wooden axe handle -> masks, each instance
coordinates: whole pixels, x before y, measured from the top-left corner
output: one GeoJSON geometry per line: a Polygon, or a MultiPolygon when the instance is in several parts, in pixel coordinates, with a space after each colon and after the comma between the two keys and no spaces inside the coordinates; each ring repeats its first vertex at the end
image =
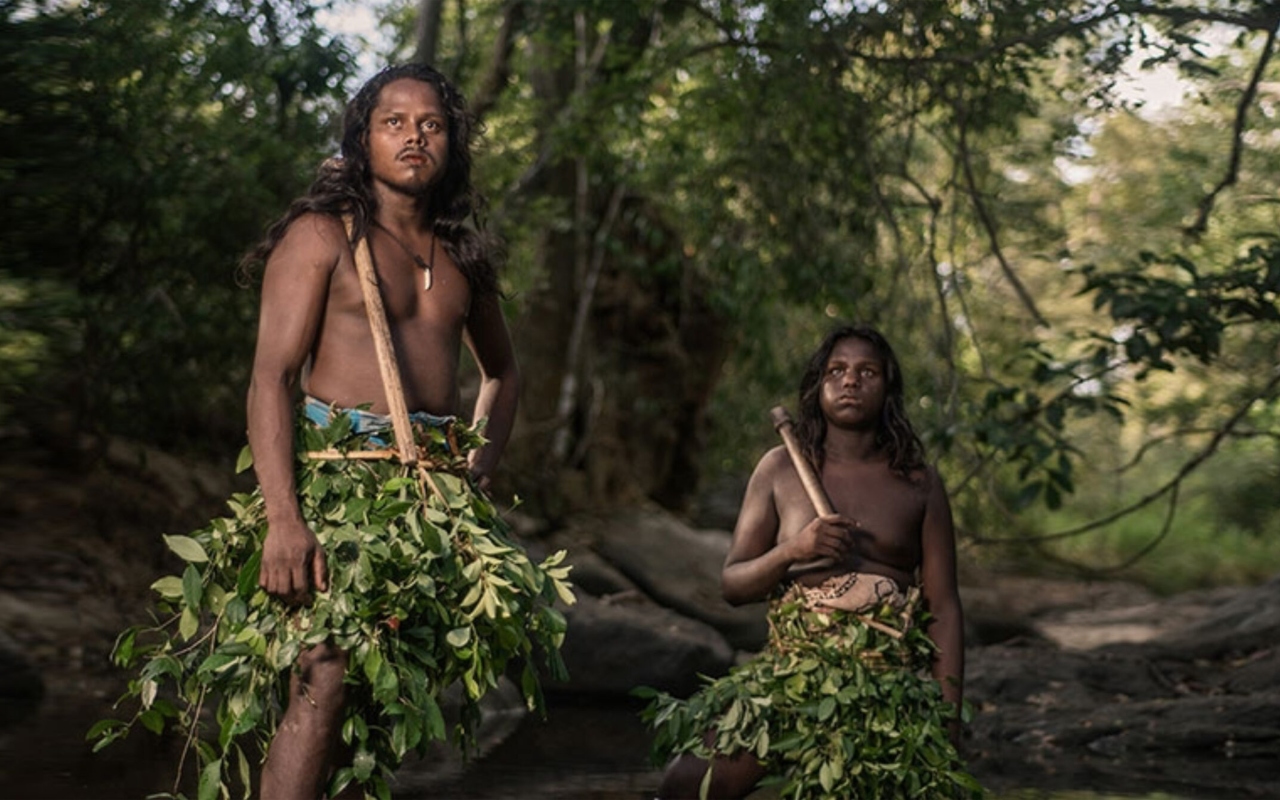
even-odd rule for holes
{"type": "MultiPolygon", "coordinates": [[[[776,406],[770,412],[770,417],[783,442],[811,503],[819,516],[836,513],[811,463],[804,456],[795,437],[793,423],[789,412],[783,406],[776,406]]],[[[806,571],[831,566],[834,562],[829,558],[821,558],[813,561],[795,564],[791,571],[806,571]]]]}

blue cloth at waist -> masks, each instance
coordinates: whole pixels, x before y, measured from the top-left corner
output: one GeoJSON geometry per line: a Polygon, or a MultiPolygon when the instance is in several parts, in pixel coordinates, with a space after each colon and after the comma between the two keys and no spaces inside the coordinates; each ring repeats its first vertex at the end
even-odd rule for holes
{"type": "MultiPolygon", "coordinates": [[[[307,395],[304,405],[304,413],[309,420],[320,426],[327,426],[336,414],[343,414],[350,419],[352,433],[360,435],[370,435],[370,443],[386,446],[389,442],[376,434],[392,430],[393,423],[389,415],[379,414],[365,410],[335,407],[316,398],[307,395]]],[[[445,427],[454,420],[454,416],[442,416],[419,411],[409,414],[410,421],[435,427],[445,427]]]]}

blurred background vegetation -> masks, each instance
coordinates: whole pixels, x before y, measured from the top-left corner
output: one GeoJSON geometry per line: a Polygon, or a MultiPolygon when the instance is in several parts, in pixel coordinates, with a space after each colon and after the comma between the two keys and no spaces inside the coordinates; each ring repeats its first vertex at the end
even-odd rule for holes
{"type": "Polygon", "coordinates": [[[237,261],[332,152],[340,105],[376,63],[426,58],[457,79],[487,128],[477,170],[490,201],[484,222],[509,241],[508,309],[527,386],[501,486],[547,520],[589,508],[650,501],[701,520],[715,488],[740,486],[761,452],[776,442],[766,410],[793,401],[802,361],[835,320],[867,321],[885,330],[905,364],[913,417],[951,487],[967,561],[1026,571],[1128,577],[1160,590],[1258,581],[1280,570],[1280,310],[1280,119],[1280,73],[1273,60],[1280,5],[1259,0],[1141,2],[961,0],[387,0],[373,4],[287,0],[0,0],[0,208],[0,430],[12,458],[36,448],[52,463],[82,463],[116,436],[192,457],[230,461],[244,441],[243,399],[255,333],[256,288],[237,280],[237,261]],[[1127,81],[1152,70],[1179,77],[1183,97],[1146,106],[1127,81]],[[373,9],[376,37],[337,34],[337,20],[373,9]]]}

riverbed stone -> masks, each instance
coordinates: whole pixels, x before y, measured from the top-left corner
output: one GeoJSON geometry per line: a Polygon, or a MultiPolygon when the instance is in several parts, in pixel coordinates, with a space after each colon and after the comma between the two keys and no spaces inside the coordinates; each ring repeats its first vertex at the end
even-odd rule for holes
{"type": "Polygon", "coordinates": [[[641,506],[612,514],[577,520],[576,527],[594,527],[596,551],[655,601],[683,615],[700,621],[718,630],[736,649],[759,650],[767,639],[766,605],[762,602],[736,607],[730,605],[722,598],[720,577],[731,539],[727,531],[694,529],[675,516],[654,506],[641,506]]]}
{"type": "Polygon", "coordinates": [[[734,650],[714,628],[652,603],[638,593],[601,599],[585,595],[565,611],[568,631],[561,651],[570,675],[568,682],[550,685],[551,690],[576,694],[627,696],[635,687],[646,686],[681,696],[689,694],[700,685],[700,675],[718,676],[726,672],[733,663],[734,650]]]}

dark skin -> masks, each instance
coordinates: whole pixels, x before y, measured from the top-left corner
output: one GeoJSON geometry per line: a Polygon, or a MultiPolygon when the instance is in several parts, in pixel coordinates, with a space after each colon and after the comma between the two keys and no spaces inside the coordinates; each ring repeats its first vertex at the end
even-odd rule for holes
{"type": "MultiPolygon", "coordinates": [[[[468,347],[481,371],[481,385],[472,418],[488,417],[487,445],[471,454],[470,468],[478,484],[485,487],[511,432],[519,390],[519,375],[508,330],[495,295],[476,296],[420,214],[448,160],[447,118],[435,87],[407,77],[384,86],[371,116],[367,144],[377,211],[370,242],[409,409],[450,416],[459,413],[458,369],[461,346],[468,347]],[[422,270],[392,236],[433,265],[432,288],[424,290],[422,270]]],[[[345,408],[369,403],[374,412],[387,413],[388,407],[354,261],[341,220],[311,213],[295,220],[271,254],[264,276],[258,340],[248,398],[248,432],[268,519],[259,584],[271,594],[291,603],[309,603],[312,593],[329,588],[324,552],[300,513],[293,476],[293,427],[295,401],[305,362],[312,361],[305,392],[345,408]]],[[[342,707],[346,654],[330,646],[320,646],[300,656],[287,711],[264,767],[260,796],[265,800],[316,800],[327,780],[342,707]]]]}
{"type": "MultiPolygon", "coordinates": [[[[830,576],[854,572],[886,575],[905,587],[919,582],[924,600],[933,617],[927,633],[939,647],[931,673],[940,682],[944,698],[960,707],[963,681],[963,623],[957,584],[954,533],[949,501],[940,477],[930,468],[904,478],[890,471],[888,457],[875,443],[886,393],[884,366],[874,346],[862,339],[851,336],[835,344],[822,382],[820,404],[828,423],[820,478],[836,514],[818,516],[784,447],[774,448],[761,458],[748,484],[722,575],[724,599],[735,605],[767,600],[786,579],[814,586],[830,576]],[[811,567],[817,559],[831,559],[830,566],[811,567]]],[[[711,795],[716,798],[744,797],[766,773],[750,754],[716,758],[711,795]]],[[[707,763],[685,754],[669,765],[658,796],[665,799],[696,798],[707,763]]],[[[952,726],[953,743],[958,737],[958,722],[952,726]]]]}

